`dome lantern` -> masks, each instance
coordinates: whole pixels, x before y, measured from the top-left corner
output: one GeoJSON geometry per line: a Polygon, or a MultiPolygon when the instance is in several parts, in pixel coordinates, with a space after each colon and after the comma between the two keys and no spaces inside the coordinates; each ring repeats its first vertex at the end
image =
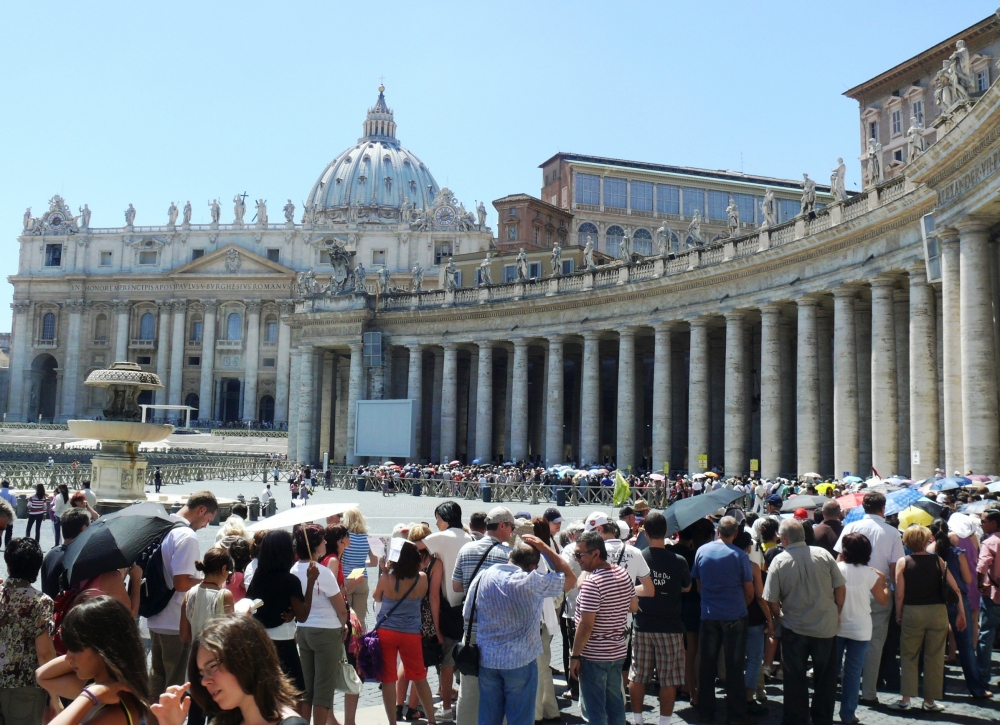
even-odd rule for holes
{"type": "Polygon", "coordinates": [[[380,84],[378,98],[376,104],[368,110],[366,119],[363,125],[364,135],[359,141],[380,141],[384,143],[397,143],[395,136],[396,126],[391,109],[386,105],[384,94],[385,87],[380,84]]]}

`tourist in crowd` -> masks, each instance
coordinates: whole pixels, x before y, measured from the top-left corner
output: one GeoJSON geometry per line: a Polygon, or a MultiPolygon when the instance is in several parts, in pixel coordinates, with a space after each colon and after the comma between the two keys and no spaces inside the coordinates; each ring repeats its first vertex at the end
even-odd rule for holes
{"type": "Polygon", "coordinates": [[[578,538],[573,556],[579,561],[581,568],[587,575],[580,584],[576,605],[576,629],[569,671],[580,680],[580,698],[591,725],[604,725],[620,723],[626,718],[622,683],[622,672],[628,648],[626,625],[629,613],[637,611],[638,605],[635,586],[627,571],[609,562],[604,538],[594,529],[585,532],[578,538]]]}
{"type": "Polygon", "coordinates": [[[25,537],[30,537],[33,525],[35,528],[35,541],[39,543],[40,539],[41,524],[47,515],[49,498],[45,491],[45,487],[41,484],[35,485],[35,493],[28,498],[28,519],[25,537]]]}
{"type": "MultiPolygon", "coordinates": [[[[944,688],[943,669],[940,665],[944,659],[948,633],[948,616],[941,579],[945,579],[961,602],[961,593],[945,562],[926,550],[932,536],[928,528],[914,524],[903,533],[903,543],[910,554],[899,559],[896,566],[896,618],[901,627],[900,652],[902,665],[900,699],[892,707],[903,711],[911,708],[911,698],[920,693],[919,662],[922,653],[927,664],[924,669],[921,710],[933,712],[941,712],[946,708],[938,700],[942,699],[944,688]]],[[[964,607],[957,613],[956,626],[960,631],[967,626],[964,607]]]]}
{"type": "Polygon", "coordinates": [[[0,506],[6,505],[9,510],[9,519],[6,515],[6,509],[3,509],[4,514],[0,514],[0,525],[4,533],[4,547],[8,547],[13,537],[14,529],[14,522],[16,518],[17,497],[10,491],[10,484],[8,480],[4,479],[0,482],[0,506]]]}
{"type": "Polygon", "coordinates": [[[5,546],[4,559],[7,569],[7,577],[0,585],[0,642],[3,652],[0,668],[0,721],[6,725],[36,725],[41,722],[46,705],[46,694],[35,682],[35,670],[57,656],[48,630],[53,612],[53,600],[31,585],[37,580],[42,563],[42,555],[38,543],[33,539],[25,537],[13,539],[5,546]]]}
{"type": "MultiPolygon", "coordinates": [[[[402,705],[397,706],[396,682],[397,678],[397,659],[401,660],[406,679],[413,682],[430,724],[435,722],[433,700],[426,678],[427,670],[424,664],[421,631],[421,601],[427,592],[429,584],[426,574],[420,570],[420,554],[415,544],[405,539],[394,539],[390,549],[387,571],[379,580],[373,595],[374,602],[381,604],[376,626],[384,663],[378,680],[382,683],[382,698],[390,725],[395,725],[402,714],[402,705]]],[[[317,719],[321,723],[326,721],[317,719]]]]}
{"type": "Polygon", "coordinates": [[[349,533],[350,543],[341,555],[340,559],[346,575],[359,568],[365,568],[364,574],[348,587],[347,599],[348,605],[356,615],[362,627],[366,627],[369,587],[367,567],[377,566],[377,560],[372,552],[368,538],[368,528],[367,523],[360,510],[352,507],[344,511],[342,521],[349,533]]]}
{"type": "Polygon", "coordinates": [[[751,716],[767,714],[767,709],[756,702],[763,661],[766,638],[773,635],[773,617],[767,603],[763,598],[764,575],[759,565],[751,556],[753,548],[753,541],[749,532],[744,530],[738,533],[733,542],[736,547],[744,551],[750,559],[755,599],[747,604],[747,637],[744,682],[746,698],[746,712],[751,716]]]}
{"type": "Polygon", "coordinates": [[[93,508],[96,503],[96,498],[93,504],[87,495],[89,488],[84,490],[73,493],[70,498],[70,503],[71,507],[86,510],[92,521],[98,520],[99,516],[98,512],[93,508]]]}
{"type": "Polygon", "coordinates": [[[208,622],[233,612],[234,600],[231,592],[224,586],[232,570],[232,559],[228,551],[220,547],[213,547],[206,552],[202,561],[195,561],[195,567],[203,577],[199,584],[186,592],[183,597],[181,609],[180,632],[181,641],[187,645],[197,637],[208,622]]]}
{"type": "Polygon", "coordinates": [[[170,688],[150,709],[164,725],[183,725],[191,700],[184,696],[190,690],[191,696],[212,719],[213,725],[255,725],[259,723],[277,723],[281,725],[308,725],[307,721],[297,716],[294,710],[296,691],[280,668],[272,641],[257,622],[248,617],[236,616],[218,620],[208,625],[193,646],[187,684],[170,688]]]}
{"type": "MultiPolygon", "coordinates": [[[[541,614],[541,631],[542,651],[537,660],[537,682],[535,698],[535,721],[560,720],[559,708],[551,669],[551,642],[555,634],[559,629],[559,618],[556,611],[555,597],[547,597],[543,599],[541,614]]],[[[542,515],[531,520],[533,535],[554,552],[559,554],[551,534],[551,523],[542,515]]],[[[540,557],[537,569],[542,574],[550,573],[552,569],[546,558],[540,557]]],[[[557,596],[562,597],[561,591],[557,596]]]]}
{"type": "MultiPolygon", "coordinates": [[[[564,597],[560,619],[560,624],[563,642],[563,663],[568,689],[562,696],[572,700],[579,700],[579,680],[571,673],[570,662],[570,654],[572,650],[575,633],[575,605],[579,590],[578,587],[567,591],[564,597]]],[[[579,522],[572,522],[560,531],[561,547],[560,554],[578,581],[582,573],[580,565],[574,554],[578,537],[584,532],[584,525],[579,522]]]]}
{"type": "Polygon", "coordinates": [[[70,495],[66,484],[58,484],[50,503],[50,517],[52,521],[55,544],[57,547],[61,541],[61,516],[63,512],[70,508],[70,495]]]}
{"type": "MultiPolygon", "coordinates": [[[[699,639],[701,615],[701,595],[697,586],[693,586],[686,592],[682,593],[682,616],[685,632],[685,669],[684,688],[678,695],[689,700],[692,706],[696,706],[698,702],[698,678],[697,665],[699,650],[699,639]]],[[[715,529],[711,521],[703,518],[680,531],[674,550],[684,558],[690,571],[693,567],[698,548],[714,539],[715,529]]]]}
{"type": "Polygon", "coordinates": [[[820,546],[836,557],[835,546],[843,530],[843,524],[841,520],[841,511],[840,504],[835,500],[830,500],[822,505],[822,522],[813,528],[816,545],[820,546]]]}
{"type": "Polygon", "coordinates": [[[38,684],[52,696],[73,701],[58,715],[48,722],[53,725],[139,725],[150,702],[150,688],[146,665],[146,654],[135,619],[129,610],[114,598],[102,595],[79,602],[70,609],[62,623],[61,636],[68,653],[41,665],[36,674],[38,684]]]}
{"type": "Polygon", "coordinates": [[[889,597],[889,589],[884,574],[869,566],[872,552],[871,543],[863,533],[849,533],[839,540],[842,550],[838,567],[844,578],[846,588],[843,606],[841,610],[837,644],[837,663],[843,667],[840,708],[839,715],[842,723],[849,725],[860,722],[855,715],[860,693],[861,675],[872,632],[871,603],[872,598],[879,606],[885,606],[889,597]]]}
{"type": "Polygon", "coordinates": [[[988,684],[991,679],[993,645],[1000,623],[1000,510],[993,510],[982,513],[981,520],[983,537],[976,569],[978,586],[981,597],[980,629],[977,645],[977,657],[983,683],[988,684]]]}
{"type": "Polygon", "coordinates": [[[648,544],[642,555],[651,575],[651,580],[655,588],[653,597],[642,596],[638,598],[638,609],[634,617],[633,654],[629,678],[629,693],[633,722],[639,724],[644,722],[642,712],[646,685],[653,682],[655,669],[659,690],[659,708],[660,722],[667,725],[672,717],[677,688],[684,684],[684,626],[682,616],[682,593],[690,590],[692,582],[687,561],[672,547],[666,547],[667,521],[658,511],[646,514],[643,525],[648,544]]]}
{"type": "Polygon", "coordinates": [[[250,544],[245,538],[236,538],[228,547],[228,551],[233,561],[233,569],[225,585],[226,589],[232,593],[234,603],[238,603],[246,596],[245,571],[252,558],[250,544]]]}
{"type": "Polygon", "coordinates": [[[91,518],[85,510],[71,507],[62,512],[61,519],[61,526],[64,537],[64,543],[55,546],[46,553],[43,561],[41,573],[41,588],[43,593],[54,599],[58,597],[63,588],[62,576],[64,571],[63,560],[66,548],[91,524],[91,518]]]}
{"type": "MultiPolygon", "coordinates": [[[[326,554],[319,562],[320,566],[325,566],[333,573],[346,599],[345,585],[346,581],[341,558],[350,543],[349,532],[345,526],[338,524],[326,525],[324,536],[326,547],[326,554]]],[[[357,577],[351,581],[357,584],[357,577]]]]}
{"type": "MultiPolygon", "coordinates": [[[[569,567],[546,543],[536,536],[524,535],[521,543],[510,552],[509,563],[496,565],[481,571],[473,581],[470,595],[465,604],[465,615],[471,619],[473,607],[478,624],[477,640],[480,650],[479,686],[480,690],[478,721],[481,725],[501,725],[506,718],[507,725],[532,725],[538,720],[559,720],[558,707],[554,717],[536,718],[539,657],[543,650],[538,624],[545,602],[575,586],[576,579],[569,567]],[[542,554],[553,571],[539,569],[542,554]]],[[[548,669],[548,659],[543,664],[548,669]]]]}

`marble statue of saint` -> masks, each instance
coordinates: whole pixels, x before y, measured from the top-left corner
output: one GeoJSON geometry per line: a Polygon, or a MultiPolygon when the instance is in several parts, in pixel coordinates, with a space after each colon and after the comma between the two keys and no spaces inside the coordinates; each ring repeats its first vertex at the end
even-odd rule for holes
{"type": "Polygon", "coordinates": [[[356,265],[354,270],[355,290],[356,293],[363,293],[367,291],[365,285],[367,272],[364,267],[361,261],[359,260],[356,265]]]}
{"type": "Polygon", "coordinates": [[[974,81],[972,73],[969,53],[964,40],[958,40],[956,44],[956,50],[950,55],[949,59],[952,63],[954,68],[953,77],[957,80],[958,84],[965,88],[967,92],[965,96],[974,91],[974,81]]]}
{"type": "Polygon", "coordinates": [[[480,264],[479,268],[480,286],[491,286],[492,282],[491,273],[492,255],[490,251],[487,251],[486,257],[480,264]]]}
{"type": "Polygon", "coordinates": [[[730,237],[734,237],[738,235],[739,231],[739,223],[740,223],[738,207],[733,197],[729,196],[729,204],[726,209],[729,234],[730,237]]]}
{"type": "Polygon", "coordinates": [[[359,216],[359,205],[356,200],[350,204],[349,209],[349,214],[348,218],[350,223],[357,223],[359,216]]]}
{"type": "Polygon", "coordinates": [[[412,276],[412,286],[411,288],[413,292],[422,292],[423,273],[423,269],[419,261],[417,261],[411,272],[412,276]]]}
{"type": "Polygon", "coordinates": [[[552,249],[550,261],[551,272],[552,276],[559,276],[562,272],[562,261],[561,259],[562,251],[560,246],[557,242],[552,249]]]}
{"type": "Polygon", "coordinates": [[[591,270],[596,269],[596,266],[594,258],[594,247],[592,237],[588,234],[584,250],[584,262],[586,270],[591,270]]]}
{"type": "Polygon", "coordinates": [[[400,219],[402,223],[406,224],[411,221],[413,210],[413,205],[409,200],[408,196],[405,197],[400,209],[400,219]]]}
{"type": "Polygon", "coordinates": [[[246,207],[245,200],[241,195],[237,194],[233,199],[234,207],[234,223],[239,224],[243,223],[246,207]]]}
{"type": "Polygon", "coordinates": [[[656,235],[658,254],[661,257],[667,257],[671,231],[668,228],[665,223],[656,230],[656,235]]]}
{"type": "Polygon", "coordinates": [[[767,189],[761,203],[761,210],[764,221],[761,226],[762,229],[767,229],[773,226],[777,223],[777,215],[776,204],[773,190],[767,189]]]}
{"type": "Polygon", "coordinates": [[[701,235],[701,228],[702,220],[700,210],[695,209],[691,222],[689,223],[688,230],[689,244],[696,246],[704,244],[704,240],[701,235]]]}
{"type": "Polygon", "coordinates": [[[841,203],[847,200],[845,186],[846,166],[842,158],[838,158],[838,165],[831,171],[831,191],[834,203],[841,203]]]}
{"type": "Polygon", "coordinates": [[[624,264],[631,264],[632,260],[631,241],[627,228],[621,240],[619,247],[619,255],[620,261],[624,264]]]}
{"type": "Polygon", "coordinates": [[[217,199],[213,199],[213,201],[209,202],[211,222],[214,224],[218,224],[221,216],[221,207],[217,199]]]}
{"type": "Polygon", "coordinates": [[[528,280],[529,272],[527,256],[523,248],[520,248],[516,260],[516,266],[517,280],[520,282],[524,282],[528,280]]]}
{"type": "Polygon", "coordinates": [[[268,217],[267,213],[266,200],[262,199],[258,199],[256,202],[257,219],[257,223],[266,226],[268,223],[268,217]]]}
{"type": "Polygon", "coordinates": [[[136,217],[136,211],[132,203],[130,203],[124,213],[126,224],[126,226],[130,227],[134,225],[135,215],[136,217]]]}
{"type": "Polygon", "coordinates": [[[178,215],[178,208],[173,200],[168,208],[168,226],[175,226],[178,215]]]}
{"type": "Polygon", "coordinates": [[[816,183],[809,178],[808,174],[803,174],[803,180],[801,183],[803,189],[803,193],[800,202],[800,215],[806,216],[814,212],[816,197],[816,183]]]}
{"type": "Polygon", "coordinates": [[[378,276],[380,292],[383,296],[389,294],[390,288],[391,276],[387,265],[383,265],[379,272],[378,276]]]}
{"type": "Polygon", "coordinates": [[[486,217],[486,209],[483,202],[481,200],[477,206],[477,217],[478,225],[481,229],[485,225],[486,217]]]}
{"type": "Polygon", "coordinates": [[[183,224],[190,224],[192,215],[192,208],[191,203],[188,199],[183,209],[183,217],[182,215],[183,224]]]}
{"type": "Polygon", "coordinates": [[[449,258],[445,271],[446,289],[449,291],[455,291],[458,287],[458,270],[453,258],[449,258]]]}
{"type": "Polygon", "coordinates": [[[867,166],[869,186],[873,186],[882,183],[884,180],[881,155],[881,144],[877,143],[875,139],[869,137],[866,157],[868,162],[867,166]]]}
{"type": "Polygon", "coordinates": [[[286,223],[293,223],[294,221],[295,206],[291,199],[288,199],[286,204],[283,208],[284,216],[286,223]]]}
{"type": "Polygon", "coordinates": [[[924,150],[923,130],[922,126],[915,116],[911,116],[911,123],[907,133],[907,161],[911,162],[917,158],[924,150]]]}
{"type": "Polygon", "coordinates": [[[23,230],[29,230],[33,225],[33,218],[31,212],[31,208],[30,206],[26,208],[23,217],[23,230]]]}
{"type": "Polygon", "coordinates": [[[89,228],[91,217],[91,210],[89,209],[89,205],[85,203],[82,207],[77,209],[80,211],[81,227],[84,228],[89,228]]]}
{"type": "Polygon", "coordinates": [[[969,99],[970,86],[966,86],[956,60],[949,59],[944,62],[944,69],[950,85],[953,91],[953,96],[951,105],[967,102],[969,99]]]}

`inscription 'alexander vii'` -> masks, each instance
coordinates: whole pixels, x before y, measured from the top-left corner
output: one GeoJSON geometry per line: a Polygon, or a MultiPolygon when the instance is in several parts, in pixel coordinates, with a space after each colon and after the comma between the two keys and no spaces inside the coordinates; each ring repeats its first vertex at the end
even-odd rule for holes
{"type": "Polygon", "coordinates": [[[995,174],[1000,170],[1000,147],[996,147],[993,151],[983,158],[968,171],[939,190],[937,195],[939,208],[950,204],[995,174]]]}

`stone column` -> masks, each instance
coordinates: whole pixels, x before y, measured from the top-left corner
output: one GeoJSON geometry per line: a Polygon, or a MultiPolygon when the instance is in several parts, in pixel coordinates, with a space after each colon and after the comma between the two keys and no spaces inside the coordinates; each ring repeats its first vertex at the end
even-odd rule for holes
{"type": "Polygon", "coordinates": [[[494,349],[492,341],[478,342],[479,350],[477,377],[476,428],[475,449],[477,457],[487,464],[492,461],[493,449],[493,353],[494,349]]]}
{"type": "Polygon", "coordinates": [[[834,373],[834,423],[833,427],[834,443],[834,475],[839,478],[849,471],[851,475],[859,476],[858,447],[858,389],[855,311],[856,289],[852,287],[842,287],[834,290],[834,351],[833,355],[834,373]]]}
{"type": "Polygon", "coordinates": [[[600,368],[600,357],[599,352],[600,332],[587,330],[584,334],[584,345],[582,367],[581,406],[581,450],[580,457],[581,467],[599,461],[600,368]]]}
{"type": "Polygon", "coordinates": [[[10,360],[10,375],[8,405],[8,417],[11,422],[24,422],[26,415],[24,409],[24,378],[32,363],[28,358],[28,352],[30,348],[32,331],[29,316],[31,302],[27,300],[15,300],[10,304],[13,311],[12,340],[12,350],[10,360]]]}
{"type": "Polygon", "coordinates": [[[898,426],[894,302],[894,279],[887,277],[878,277],[872,281],[872,361],[871,365],[872,445],[872,465],[881,477],[887,477],[896,472],[898,460],[898,426]]]}
{"type": "Polygon", "coordinates": [[[318,356],[321,363],[321,379],[319,431],[319,443],[317,463],[321,465],[324,452],[328,453],[332,460],[333,454],[332,442],[333,436],[333,424],[335,406],[334,393],[334,377],[336,373],[336,355],[329,351],[324,351],[318,356]]]}
{"type": "Polygon", "coordinates": [[[726,323],[724,429],[724,469],[726,477],[742,475],[748,468],[748,462],[746,454],[746,423],[745,384],[743,371],[744,355],[744,313],[737,311],[731,311],[725,314],[726,323]]]}
{"type": "MultiPolygon", "coordinates": [[[[170,335],[171,331],[170,322],[170,302],[163,300],[158,300],[159,324],[157,344],[157,368],[156,372],[162,383],[167,384],[170,366],[170,335]]],[[[156,404],[167,404],[167,390],[161,390],[154,393],[156,404]]],[[[204,365],[204,358],[201,363],[204,365]]]]}
{"type": "Polygon", "coordinates": [[[62,383],[62,401],[60,419],[64,421],[76,416],[76,405],[79,382],[81,343],[82,316],[86,303],[81,299],[71,299],[64,302],[64,308],[69,314],[64,367],[64,375],[62,383]]]}
{"type": "Polygon", "coordinates": [[[511,419],[511,458],[515,461],[524,461],[527,455],[528,421],[528,341],[524,339],[518,339],[514,341],[512,402],[511,419]]]}
{"type": "Polygon", "coordinates": [[[305,345],[300,347],[299,397],[297,459],[303,463],[315,463],[314,431],[315,426],[314,413],[315,379],[316,349],[313,345],[305,345]]]}
{"type": "Polygon", "coordinates": [[[477,411],[478,389],[479,347],[475,345],[469,350],[469,362],[466,389],[459,400],[465,412],[460,411],[459,420],[459,429],[460,439],[463,434],[465,439],[466,460],[471,462],[479,457],[476,445],[478,426],[477,411]]]}
{"type": "Polygon", "coordinates": [[[690,471],[701,471],[697,457],[709,455],[709,429],[710,423],[709,412],[709,362],[708,319],[699,318],[690,322],[689,384],[688,447],[688,459],[687,466],[690,471]]]}
{"type": "Polygon", "coordinates": [[[407,385],[407,398],[412,400],[415,411],[413,423],[413,441],[411,445],[411,462],[420,462],[420,454],[422,409],[422,367],[423,345],[419,344],[409,345],[409,361],[407,385]]]}
{"type": "MultiPolygon", "coordinates": [[[[172,303],[173,311],[173,325],[171,347],[171,366],[169,380],[168,405],[181,405],[184,359],[185,335],[187,300],[176,300],[172,303]]],[[[180,411],[176,411],[172,417],[183,421],[183,417],[179,415],[180,411]]]]}
{"type": "MultiPolygon", "coordinates": [[[[275,424],[289,421],[289,413],[288,409],[289,399],[290,345],[291,330],[284,320],[284,315],[291,314],[294,310],[293,303],[289,300],[279,300],[280,315],[278,323],[278,346],[276,366],[275,405],[275,424]]],[[[205,360],[203,355],[202,363],[204,367],[205,360]]],[[[205,327],[207,330],[207,321],[205,327]]]]}
{"type": "Polygon", "coordinates": [[[457,448],[457,420],[458,348],[456,343],[449,342],[443,344],[444,351],[442,381],[441,406],[441,463],[447,463],[455,459],[457,448]]]}
{"type": "Polygon", "coordinates": [[[817,308],[817,346],[819,398],[820,467],[816,470],[826,475],[834,470],[834,450],[833,413],[834,403],[833,338],[833,321],[831,312],[821,304],[817,308]]]}
{"type": "Polygon", "coordinates": [[[958,224],[960,243],[961,366],[962,388],[963,474],[967,469],[979,474],[996,472],[1000,463],[996,366],[992,304],[990,250],[988,244],[988,225],[980,220],[970,219],[958,224]]]}
{"type": "Polygon", "coordinates": [[[938,376],[936,355],[937,343],[936,319],[933,288],[927,283],[925,267],[922,263],[910,269],[909,320],[909,392],[911,468],[910,475],[915,481],[931,476],[939,462],[938,397],[938,376]]]}
{"type": "MultiPolygon", "coordinates": [[[[203,304],[203,318],[202,341],[199,395],[199,417],[204,420],[210,420],[215,417],[213,396],[214,392],[214,366],[216,327],[216,316],[219,304],[217,300],[205,300],[203,304]]],[[[296,451],[289,448],[289,455],[295,455],[296,451]]]]}
{"type": "Polygon", "coordinates": [[[548,336],[549,344],[547,362],[548,373],[547,382],[545,459],[547,467],[564,463],[564,335],[557,334],[548,336]]]}
{"type": "Polygon", "coordinates": [[[258,420],[257,397],[260,327],[260,314],[262,303],[260,299],[245,300],[247,315],[247,331],[244,363],[245,377],[243,411],[243,420],[258,420]]]}
{"type": "Polygon", "coordinates": [[[354,343],[350,345],[351,352],[350,373],[348,395],[347,430],[347,457],[348,465],[356,465],[360,459],[355,452],[356,434],[356,402],[363,398],[364,371],[363,364],[363,345],[359,343],[354,343]]]}
{"type": "Polygon", "coordinates": [[[672,352],[671,341],[672,323],[664,322],[655,324],[654,343],[654,368],[652,430],[652,456],[651,469],[658,470],[670,461],[672,437],[672,415],[673,411],[671,389],[672,384],[671,373],[671,364],[672,352]]]}
{"type": "Polygon", "coordinates": [[[781,368],[781,307],[776,304],[767,304],[760,308],[761,317],[760,410],[760,437],[761,449],[760,476],[766,479],[778,478],[782,471],[782,391],[781,368]]]}
{"type": "Polygon", "coordinates": [[[945,469],[949,475],[956,470],[963,472],[967,469],[964,462],[963,419],[963,385],[962,370],[963,346],[960,291],[963,286],[960,276],[960,249],[957,229],[943,228],[938,231],[938,238],[941,244],[943,357],[943,405],[944,409],[945,469]]]}
{"type": "Polygon", "coordinates": [[[635,328],[625,327],[619,330],[617,413],[616,461],[619,469],[626,470],[635,465],[635,376],[635,328]]]}
{"type": "Polygon", "coordinates": [[[896,357],[897,407],[898,430],[897,435],[898,444],[896,473],[909,478],[911,469],[910,442],[910,404],[908,392],[910,388],[909,379],[909,299],[906,291],[898,289],[894,291],[894,314],[896,357]]]}
{"type": "Polygon", "coordinates": [[[128,361],[128,349],[130,329],[130,302],[127,300],[114,300],[112,303],[116,316],[116,341],[114,361],[128,361]]]}
{"type": "Polygon", "coordinates": [[[870,301],[858,299],[855,304],[856,346],[858,389],[858,475],[865,479],[870,475],[872,462],[871,407],[872,392],[871,377],[872,322],[870,301]]]}
{"type": "Polygon", "coordinates": [[[301,388],[300,382],[301,362],[301,354],[299,348],[290,350],[290,375],[288,433],[287,454],[290,459],[298,460],[298,423],[300,406],[299,404],[301,388]]]}
{"type": "Polygon", "coordinates": [[[797,458],[796,473],[818,472],[820,447],[819,430],[819,395],[817,337],[817,299],[807,297],[797,300],[798,312],[796,391],[796,414],[797,458]]]}
{"type": "Polygon", "coordinates": [[[431,393],[431,426],[430,437],[431,449],[430,456],[431,462],[438,463],[442,462],[441,433],[441,410],[443,387],[443,350],[436,347],[433,351],[434,358],[433,379],[433,387],[431,393]]]}

